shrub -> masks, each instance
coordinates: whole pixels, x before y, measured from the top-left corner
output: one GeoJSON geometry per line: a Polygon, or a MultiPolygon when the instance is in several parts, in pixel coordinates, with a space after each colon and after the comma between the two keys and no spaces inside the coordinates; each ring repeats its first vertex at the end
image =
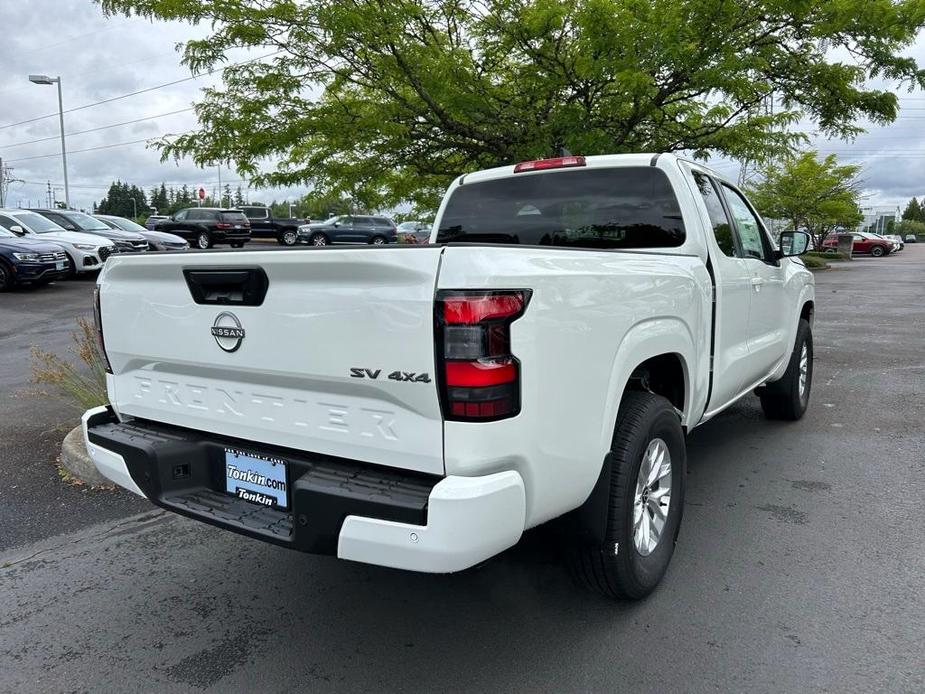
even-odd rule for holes
{"type": "Polygon", "coordinates": [[[812,269],[824,269],[828,267],[827,261],[818,255],[807,255],[800,256],[807,268],[812,269]]]}
{"type": "Polygon", "coordinates": [[[908,234],[915,234],[918,236],[925,235],[925,223],[913,220],[900,220],[895,226],[895,232],[903,235],[908,234]]]}
{"type": "Polygon", "coordinates": [[[35,346],[31,348],[32,369],[33,383],[50,387],[50,390],[40,390],[38,394],[56,397],[80,412],[108,403],[105,374],[105,361],[100,352],[96,339],[95,328],[91,320],[86,317],[78,317],[76,321],[78,329],[71,333],[74,343],[70,350],[80,361],[69,360],[35,346]]]}

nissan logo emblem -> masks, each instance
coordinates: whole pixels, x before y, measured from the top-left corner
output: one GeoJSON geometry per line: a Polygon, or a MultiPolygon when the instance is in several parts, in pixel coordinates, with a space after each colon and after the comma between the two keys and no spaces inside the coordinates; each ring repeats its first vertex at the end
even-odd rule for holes
{"type": "Polygon", "coordinates": [[[239,349],[245,336],[245,332],[238,318],[233,314],[229,312],[222,312],[216,318],[211,329],[211,333],[219,347],[223,350],[230,353],[239,349]]]}

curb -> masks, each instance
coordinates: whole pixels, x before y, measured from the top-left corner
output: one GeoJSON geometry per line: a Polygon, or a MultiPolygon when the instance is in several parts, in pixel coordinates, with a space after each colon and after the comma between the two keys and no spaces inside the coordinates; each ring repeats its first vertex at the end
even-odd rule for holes
{"type": "Polygon", "coordinates": [[[91,487],[110,487],[111,483],[98,472],[87,452],[85,440],[83,435],[82,426],[77,426],[68,433],[62,444],[60,459],[61,466],[74,478],[91,487]]]}

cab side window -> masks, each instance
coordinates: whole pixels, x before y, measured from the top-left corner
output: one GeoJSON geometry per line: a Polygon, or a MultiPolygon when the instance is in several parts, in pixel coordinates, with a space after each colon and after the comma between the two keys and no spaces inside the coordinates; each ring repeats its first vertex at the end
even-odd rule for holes
{"type": "Polygon", "coordinates": [[[11,227],[18,225],[12,219],[3,215],[0,215],[0,226],[8,230],[11,230],[11,227]]]}
{"type": "Polygon", "coordinates": [[[189,210],[181,210],[174,215],[174,221],[183,221],[187,219],[189,210]]]}
{"type": "Polygon", "coordinates": [[[728,257],[737,257],[737,251],[732,228],[713,181],[708,177],[696,171],[694,176],[698,189],[707,209],[715,239],[721,251],[728,257]]]}
{"type": "Polygon", "coordinates": [[[742,195],[738,191],[725,184],[723,186],[726,200],[731,214],[735,221],[742,253],[742,257],[765,261],[768,257],[764,240],[764,234],[760,220],[756,217],[742,195]]]}

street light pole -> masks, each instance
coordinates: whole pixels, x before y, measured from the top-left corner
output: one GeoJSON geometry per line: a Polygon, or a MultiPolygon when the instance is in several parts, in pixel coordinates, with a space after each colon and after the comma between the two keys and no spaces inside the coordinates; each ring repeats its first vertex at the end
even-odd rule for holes
{"type": "Polygon", "coordinates": [[[59,120],[64,183],[65,206],[70,209],[69,196],[69,189],[64,125],[63,114],[63,103],[61,81],[60,76],[53,78],[46,75],[29,75],[29,80],[35,84],[46,85],[56,84],[59,104],[59,120]]]}

